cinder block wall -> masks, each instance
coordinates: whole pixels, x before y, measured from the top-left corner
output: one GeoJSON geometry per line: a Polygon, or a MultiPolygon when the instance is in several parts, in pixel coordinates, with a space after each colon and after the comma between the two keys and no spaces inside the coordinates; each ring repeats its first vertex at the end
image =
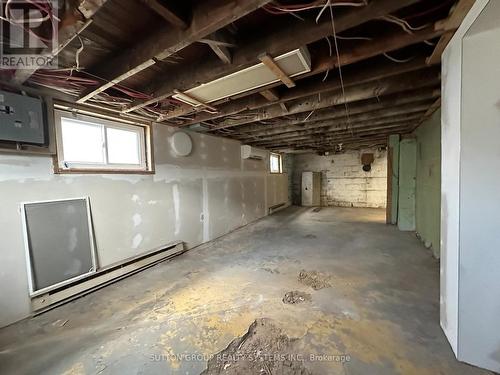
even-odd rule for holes
{"type": "Polygon", "coordinates": [[[295,156],[293,178],[293,203],[299,205],[301,200],[301,176],[304,171],[322,172],[321,201],[322,206],[363,207],[386,208],[387,186],[387,152],[374,149],[357,151],[348,151],[343,154],[324,156],[313,154],[300,154],[295,156]],[[362,171],[361,153],[374,153],[375,157],[371,172],[362,171]]]}

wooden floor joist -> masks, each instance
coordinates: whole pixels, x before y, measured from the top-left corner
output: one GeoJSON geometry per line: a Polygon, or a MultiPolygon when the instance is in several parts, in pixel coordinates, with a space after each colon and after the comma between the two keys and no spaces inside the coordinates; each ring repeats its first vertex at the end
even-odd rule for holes
{"type": "MultiPolygon", "coordinates": [[[[392,77],[381,82],[370,82],[359,85],[346,88],[345,93],[341,90],[333,91],[322,95],[320,100],[316,95],[298,100],[290,103],[288,107],[288,114],[293,114],[306,112],[341,104],[345,101],[350,102],[358,101],[404,91],[425,87],[436,86],[439,82],[439,73],[435,70],[429,71],[419,71],[406,75],[405,80],[396,77],[392,77]]],[[[234,127],[260,121],[272,119],[286,115],[280,107],[269,107],[266,111],[237,120],[226,121],[215,127],[209,130],[212,131],[234,127]]]]}
{"type": "Polygon", "coordinates": [[[441,63],[441,57],[446,47],[451,40],[456,30],[460,25],[466,15],[472,7],[475,1],[476,0],[459,0],[452,12],[450,16],[446,19],[442,21],[437,22],[435,26],[435,30],[442,30],[446,31],[441,37],[438,42],[431,56],[426,60],[429,65],[441,63]]]}
{"type": "Polygon", "coordinates": [[[292,88],[296,86],[295,82],[287,75],[275,61],[269,54],[266,53],[259,56],[259,60],[284,84],[289,88],[292,88]]]}
{"type": "MultiPolygon", "coordinates": [[[[310,21],[299,21],[291,24],[287,27],[283,27],[257,40],[249,42],[234,52],[231,67],[218,61],[204,61],[188,69],[184,69],[163,83],[160,79],[142,88],[143,92],[150,93],[153,98],[145,101],[136,100],[125,112],[129,112],[154,103],[171,95],[173,88],[178,88],[184,91],[194,87],[199,83],[205,83],[248,67],[256,63],[258,55],[265,53],[275,56],[314,42],[331,35],[331,19],[323,18],[320,22],[310,21]]],[[[416,4],[420,0],[373,0],[366,6],[354,8],[344,13],[335,20],[336,32],[341,32],[360,25],[366,22],[391,13],[410,5],[416,4]]]]}
{"type": "Polygon", "coordinates": [[[155,64],[157,60],[163,60],[200,39],[214,32],[268,3],[269,0],[213,0],[206,2],[201,2],[194,8],[190,27],[184,30],[179,29],[175,30],[166,25],[161,31],[154,33],[137,45],[125,51],[97,68],[93,73],[96,76],[105,78],[106,82],[98,87],[87,91],[77,102],[83,103],[98,94],[108,89],[143,70],[155,64]]]}
{"type": "Polygon", "coordinates": [[[267,89],[269,90],[264,90],[259,92],[267,101],[271,102],[275,102],[279,100],[280,98],[278,94],[275,89],[267,89]]]}
{"type": "MultiPolygon", "coordinates": [[[[441,30],[436,32],[432,27],[412,34],[401,32],[396,33],[370,41],[361,43],[354,48],[347,50],[342,50],[340,54],[340,60],[345,71],[345,66],[359,62],[386,52],[390,52],[396,49],[402,48],[434,38],[442,34],[441,30]]],[[[358,72],[351,77],[345,77],[345,84],[349,85],[367,79],[376,79],[384,77],[404,70],[410,71],[415,67],[425,67],[425,59],[418,57],[406,63],[398,64],[387,60],[386,65],[382,66],[380,73],[373,66],[358,72]]],[[[220,105],[218,115],[196,114],[192,120],[184,122],[186,126],[195,123],[214,119],[241,112],[242,109],[254,110],[269,105],[266,101],[259,101],[249,96],[220,105]]],[[[320,93],[340,87],[338,80],[334,79],[323,84],[318,79],[318,83],[302,85],[299,80],[297,87],[286,91],[279,100],[288,101],[313,94],[320,93]],[[329,84],[335,87],[328,88],[329,84]]],[[[337,59],[329,56],[321,56],[314,65],[312,72],[298,77],[302,79],[309,76],[321,74],[336,67],[337,59]]],[[[165,115],[166,119],[184,115],[189,113],[189,109],[181,109],[165,115]]]]}
{"type": "MultiPolygon", "coordinates": [[[[444,50],[475,0],[452,0],[433,5],[424,0],[375,0],[345,3],[341,0],[332,0],[330,9],[320,4],[306,10],[293,8],[294,18],[285,15],[299,0],[287,1],[286,7],[270,0],[199,0],[191,2],[176,2],[172,0],[136,0],[116,3],[103,0],[74,0],[75,4],[88,4],[91,8],[81,10],[87,20],[83,28],[77,28],[63,38],[64,50],[59,56],[61,70],[55,72],[30,70],[16,72],[14,78],[67,97],[66,101],[88,112],[96,111],[148,123],[155,122],[226,137],[269,149],[326,151],[341,140],[352,147],[375,143],[384,144],[379,132],[408,132],[427,118],[439,105],[441,79],[439,65],[444,50]],[[241,91],[233,88],[239,84],[223,78],[239,72],[252,72],[251,66],[267,67],[271,83],[241,91]],[[299,48],[308,52],[311,64],[307,72],[292,76],[287,65],[274,58],[299,48]],[[225,86],[215,100],[205,102],[189,95],[190,89],[212,90],[202,85],[215,81],[225,86]],[[330,10],[338,39],[334,51],[330,39],[333,31],[330,10]],[[342,80],[339,79],[339,66],[342,66],[342,80]]],[[[0,72],[0,79],[12,84],[12,72],[0,72]]],[[[213,97],[204,93],[198,97],[213,97]]]]}

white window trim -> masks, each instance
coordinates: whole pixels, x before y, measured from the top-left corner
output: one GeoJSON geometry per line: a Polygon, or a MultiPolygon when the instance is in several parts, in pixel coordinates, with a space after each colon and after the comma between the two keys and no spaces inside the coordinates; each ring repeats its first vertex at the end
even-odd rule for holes
{"type": "Polygon", "coordinates": [[[122,122],[114,121],[86,115],[59,110],[54,110],[55,121],[58,169],[61,171],[117,171],[149,172],[150,168],[148,164],[148,157],[149,153],[147,149],[146,137],[147,131],[146,126],[127,124],[122,122]],[[69,163],[64,160],[64,149],[62,133],[62,118],[66,118],[100,126],[103,128],[103,137],[104,141],[103,148],[105,163],[81,163],[77,162],[69,163]],[[106,146],[106,139],[107,135],[106,128],[111,128],[136,131],[139,136],[139,152],[140,164],[128,164],[112,163],[108,162],[108,150],[106,146]]]}
{"type": "Polygon", "coordinates": [[[283,172],[283,158],[282,154],[276,153],[271,152],[269,155],[269,172],[272,174],[282,174],[283,172]],[[273,155],[278,156],[279,160],[279,171],[277,172],[273,172],[271,168],[271,160],[273,155]]]}

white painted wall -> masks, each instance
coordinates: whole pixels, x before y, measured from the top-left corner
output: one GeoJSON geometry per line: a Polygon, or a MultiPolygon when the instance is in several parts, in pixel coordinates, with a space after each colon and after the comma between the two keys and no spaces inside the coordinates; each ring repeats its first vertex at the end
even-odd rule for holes
{"type": "Polygon", "coordinates": [[[460,191],[460,245],[459,332],[459,356],[461,360],[500,372],[500,233],[500,201],[498,194],[500,183],[500,174],[497,169],[500,162],[500,1],[495,0],[490,3],[476,20],[463,39],[462,74],[461,166],[460,191]]]}
{"type": "Polygon", "coordinates": [[[500,2],[496,0],[477,0],[446,50],[443,59],[442,146],[442,201],[441,324],[459,360],[500,373],[500,271],[500,237],[497,232],[500,225],[500,201],[497,196],[500,175],[495,172],[500,159],[498,140],[500,136],[500,47],[500,2]]]}
{"type": "Polygon", "coordinates": [[[376,149],[349,151],[343,154],[324,156],[313,154],[299,154],[295,156],[293,179],[294,203],[300,201],[302,171],[322,172],[321,193],[321,205],[326,206],[365,207],[386,207],[387,191],[387,155],[385,151],[380,152],[376,149]],[[375,153],[375,159],[370,173],[362,170],[361,153],[375,153]]]}
{"type": "Polygon", "coordinates": [[[156,171],[155,175],[53,175],[52,159],[48,157],[0,154],[0,326],[4,326],[30,315],[30,311],[22,229],[19,208],[20,202],[90,196],[100,266],[106,266],[162,246],[175,240],[184,240],[189,248],[210,240],[266,215],[267,208],[281,200],[287,201],[287,175],[268,177],[267,161],[242,160],[240,156],[240,142],[191,132],[193,151],[189,157],[177,158],[170,153],[169,136],[176,130],[162,125],[154,125],[154,144],[156,171]]]}

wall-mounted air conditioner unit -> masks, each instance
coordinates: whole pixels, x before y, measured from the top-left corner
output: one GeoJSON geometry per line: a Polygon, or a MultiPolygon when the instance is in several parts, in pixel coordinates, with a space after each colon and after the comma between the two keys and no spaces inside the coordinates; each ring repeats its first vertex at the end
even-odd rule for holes
{"type": "Polygon", "coordinates": [[[267,151],[260,149],[247,145],[242,145],[241,148],[241,155],[242,159],[246,159],[263,160],[267,157],[268,153],[267,151]]]}
{"type": "MultiPolygon", "coordinates": [[[[172,97],[195,107],[199,106],[201,102],[206,104],[274,83],[279,81],[275,74],[267,67],[262,62],[255,65],[193,88],[184,92],[188,96],[177,94],[172,97]],[[198,101],[190,101],[187,96],[192,97],[198,101]]],[[[273,59],[279,67],[290,77],[297,76],[311,71],[311,62],[310,55],[306,47],[301,48],[288,52],[273,59]]]]}

